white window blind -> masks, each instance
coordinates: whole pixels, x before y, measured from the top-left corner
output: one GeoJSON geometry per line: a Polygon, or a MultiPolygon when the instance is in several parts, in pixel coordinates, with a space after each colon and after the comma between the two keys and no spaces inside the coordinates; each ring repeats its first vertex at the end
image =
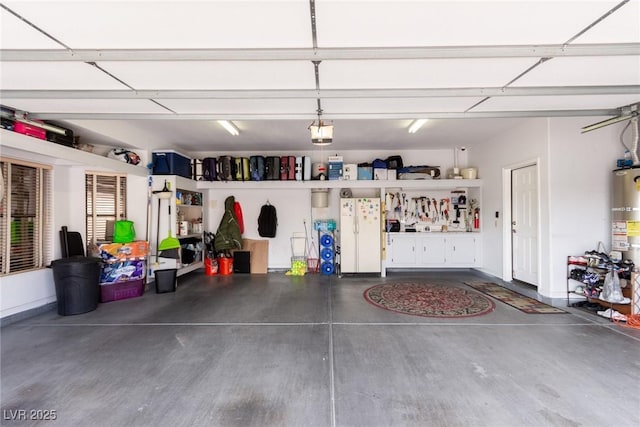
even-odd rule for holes
{"type": "Polygon", "coordinates": [[[126,204],[126,188],[127,186],[126,175],[97,173],[87,173],[85,181],[86,187],[86,228],[87,243],[95,243],[107,240],[107,224],[119,219],[127,219],[126,204]]]}
{"type": "Polygon", "coordinates": [[[42,268],[50,264],[52,256],[52,221],[51,216],[52,206],[51,172],[49,167],[20,161],[3,158],[0,164],[3,182],[2,191],[2,200],[0,204],[0,266],[2,275],[42,268]]]}

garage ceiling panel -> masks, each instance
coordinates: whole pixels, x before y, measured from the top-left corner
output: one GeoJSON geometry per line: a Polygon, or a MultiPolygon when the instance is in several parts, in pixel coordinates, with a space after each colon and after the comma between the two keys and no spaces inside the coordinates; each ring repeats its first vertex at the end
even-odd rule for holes
{"type": "Polygon", "coordinates": [[[82,99],[3,99],[2,104],[11,107],[29,112],[52,113],[80,113],[87,114],[126,113],[153,114],[164,113],[171,114],[170,112],[149,100],[137,99],[100,99],[96,100],[82,99]]]}
{"type": "Polygon", "coordinates": [[[538,59],[526,58],[501,58],[489,61],[478,59],[456,59],[398,60],[342,61],[325,61],[320,64],[320,88],[325,89],[376,88],[434,88],[457,87],[491,87],[502,86],[535,63],[538,59]]]}
{"type": "Polygon", "coordinates": [[[322,105],[325,114],[328,118],[333,114],[404,114],[438,112],[463,112],[470,107],[481,100],[483,98],[469,97],[445,98],[433,97],[435,98],[404,98],[400,99],[386,98],[331,99],[324,99],[322,105]]]}
{"type": "Polygon", "coordinates": [[[316,108],[316,101],[313,99],[190,99],[186,100],[178,99],[163,99],[158,101],[163,105],[180,114],[218,114],[228,116],[250,114],[254,114],[277,115],[281,114],[291,115],[308,114],[310,118],[314,116],[316,108]]]}
{"type": "Polygon", "coordinates": [[[366,46],[370,47],[393,46],[481,45],[514,44],[544,44],[565,42],[617,4],[617,0],[607,1],[393,1],[329,1],[319,0],[316,7],[318,19],[318,44],[322,47],[366,46]]]}
{"type": "Polygon", "coordinates": [[[56,49],[61,46],[33,28],[27,25],[12,14],[0,8],[0,47],[3,49],[56,49]]]}
{"type": "Polygon", "coordinates": [[[138,90],[149,89],[254,89],[314,89],[315,85],[313,64],[309,61],[200,61],[178,62],[155,61],[153,62],[100,62],[99,65],[117,77],[138,90]]]}
{"type": "Polygon", "coordinates": [[[560,57],[554,58],[540,65],[515,82],[512,86],[560,86],[589,85],[640,85],[640,56],[616,56],[614,57],[560,57]]]}
{"type": "Polygon", "coordinates": [[[91,90],[128,89],[123,85],[93,66],[80,62],[2,62],[1,67],[0,80],[2,89],[56,90],[91,90]]]}
{"type": "Polygon", "coordinates": [[[622,6],[619,10],[612,14],[575,40],[575,43],[636,43],[640,42],[640,2],[636,0],[632,0],[622,6]]]}
{"type": "Polygon", "coordinates": [[[515,96],[490,98],[472,110],[473,112],[490,111],[533,111],[558,110],[610,109],[627,105],[640,101],[640,96],[636,95],[613,95],[569,96],[535,96],[525,97],[515,96]]]}
{"type": "Polygon", "coordinates": [[[271,47],[311,47],[309,2],[301,0],[280,2],[247,1],[85,1],[51,2],[5,2],[8,6],[20,14],[27,17],[36,25],[73,49],[182,48],[248,48],[271,47]]]}

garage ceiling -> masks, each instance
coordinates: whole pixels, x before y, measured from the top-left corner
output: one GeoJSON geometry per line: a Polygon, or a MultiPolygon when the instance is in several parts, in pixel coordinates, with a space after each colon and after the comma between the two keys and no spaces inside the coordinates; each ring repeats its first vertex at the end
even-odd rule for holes
{"type": "Polygon", "coordinates": [[[335,126],[333,150],[445,148],[482,141],[530,117],[580,116],[586,125],[620,113],[620,109],[640,102],[640,0],[586,1],[334,1],[327,0],[237,1],[9,1],[1,3],[1,104],[28,112],[30,118],[41,118],[71,127],[87,142],[143,148],[177,148],[193,153],[236,151],[312,150],[308,127],[318,116],[335,126]],[[216,123],[218,119],[233,120],[241,134],[233,138],[216,123]],[[430,118],[421,130],[411,135],[406,130],[412,119],[430,118]]]}

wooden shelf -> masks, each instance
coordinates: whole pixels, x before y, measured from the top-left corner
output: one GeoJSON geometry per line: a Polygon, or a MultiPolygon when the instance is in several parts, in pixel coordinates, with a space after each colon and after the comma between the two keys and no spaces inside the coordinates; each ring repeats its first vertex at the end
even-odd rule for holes
{"type": "Polygon", "coordinates": [[[197,181],[196,185],[198,189],[216,189],[220,190],[229,189],[293,189],[346,188],[371,188],[376,189],[389,188],[412,189],[444,189],[467,188],[477,188],[482,187],[482,180],[477,179],[473,180],[441,179],[435,180],[355,180],[351,181],[339,180],[286,181],[197,181]]]}

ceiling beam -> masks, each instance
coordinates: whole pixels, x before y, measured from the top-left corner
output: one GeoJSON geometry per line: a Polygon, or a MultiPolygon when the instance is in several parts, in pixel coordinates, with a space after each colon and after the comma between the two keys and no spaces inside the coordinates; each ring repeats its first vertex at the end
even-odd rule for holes
{"type": "MultiPolygon", "coordinates": [[[[522,118],[545,117],[575,117],[598,116],[614,116],[620,114],[620,109],[594,109],[590,110],[515,111],[471,112],[409,112],[405,113],[389,112],[367,113],[325,113],[323,117],[328,120],[351,119],[406,119],[427,118],[434,119],[487,118],[522,118]]],[[[232,120],[286,120],[305,119],[312,120],[316,118],[316,112],[302,113],[284,113],[248,114],[244,113],[222,114],[181,114],[159,113],[45,113],[29,112],[29,119],[54,120],[219,120],[223,119],[232,120]]]]}
{"type": "Polygon", "coordinates": [[[112,61],[249,61],[308,60],[312,61],[333,60],[361,60],[483,58],[534,57],[605,56],[640,55],[640,43],[614,43],[610,44],[582,44],[514,45],[460,46],[392,47],[313,48],[231,49],[81,49],[76,50],[56,49],[0,49],[0,61],[5,62],[28,61],[66,61],[89,62],[112,61]]]}
{"type": "Polygon", "coordinates": [[[366,89],[317,89],[257,90],[96,90],[0,90],[0,98],[5,99],[280,99],[349,98],[415,98],[448,97],[552,96],[575,95],[620,95],[640,94],[640,85],[614,85],[610,86],[569,86],[510,87],[430,88],[366,89]]]}

